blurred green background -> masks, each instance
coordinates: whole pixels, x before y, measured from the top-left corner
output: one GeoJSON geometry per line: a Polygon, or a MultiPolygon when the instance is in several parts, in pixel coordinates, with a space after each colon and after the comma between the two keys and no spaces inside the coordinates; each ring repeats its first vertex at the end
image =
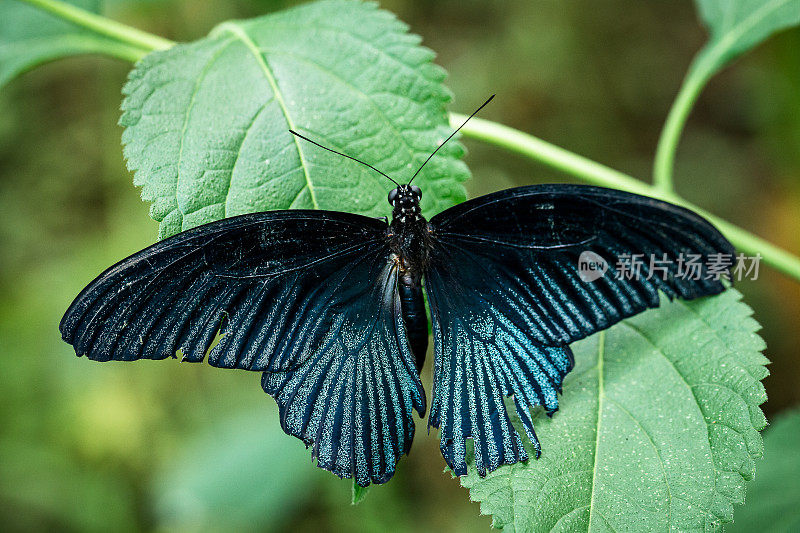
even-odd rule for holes
{"type": "MultiPolygon", "coordinates": [[[[74,296],[105,267],[154,241],[157,231],[122,159],[118,126],[120,90],[131,65],[105,58],[85,57],[61,61],[28,73],[0,92],[0,392],[0,523],[7,529],[195,531],[204,529],[402,531],[485,531],[491,523],[443,468],[437,437],[420,422],[411,456],[403,459],[391,484],[371,489],[360,506],[350,506],[350,484],[314,467],[300,442],[281,433],[272,400],[261,392],[258,375],[168,361],[97,365],[76,357],[58,335],[58,320],[74,296]]],[[[508,124],[631,174],[648,178],[659,130],[689,62],[706,38],[690,0],[454,1],[391,0],[380,3],[411,25],[450,73],[448,84],[456,96],[452,110],[468,113],[491,93],[499,95],[482,116],[508,124]]],[[[800,31],[780,34],[714,78],[690,120],[677,158],[677,188],[686,198],[798,254],[800,250],[800,31]]],[[[763,328],[772,375],[766,380],[768,417],[800,401],[800,360],[796,343],[800,320],[800,285],[762,266],[760,280],[739,283],[763,328]]],[[[289,1],[221,0],[107,1],[107,16],[178,41],[199,38],[222,20],[255,16],[295,4],[289,1]]],[[[563,177],[492,147],[468,141],[472,196],[520,184],[560,181],[563,177]]],[[[422,380],[430,390],[431,369],[426,368],[422,380]]]]}

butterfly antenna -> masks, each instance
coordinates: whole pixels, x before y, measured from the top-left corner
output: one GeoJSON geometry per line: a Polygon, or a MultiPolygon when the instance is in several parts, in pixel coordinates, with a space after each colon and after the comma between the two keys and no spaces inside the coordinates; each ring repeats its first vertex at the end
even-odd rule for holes
{"type": "Polygon", "coordinates": [[[494,93],[464,121],[456,130],[452,132],[450,136],[446,139],[433,151],[422,165],[418,169],[409,181],[408,184],[410,184],[413,180],[419,173],[422,169],[432,158],[444,144],[448,141],[472,118],[492,100],[496,96],[494,93]]]}
{"type": "Polygon", "coordinates": [[[389,176],[383,172],[369,164],[356,158],[324,146],[293,130],[289,128],[289,132],[296,136],[317,146],[331,152],[357,162],[377,172],[391,181],[396,185],[399,186],[399,183],[389,176]]]}

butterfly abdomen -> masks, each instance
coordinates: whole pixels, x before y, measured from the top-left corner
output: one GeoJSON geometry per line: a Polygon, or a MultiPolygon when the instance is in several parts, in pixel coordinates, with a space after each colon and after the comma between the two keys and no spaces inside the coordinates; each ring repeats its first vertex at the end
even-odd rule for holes
{"type": "Polygon", "coordinates": [[[398,289],[401,302],[402,315],[410,348],[414,356],[418,372],[422,371],[428,346],[428,324],[420,279],[409,274],[402,274],[398,279],[398,289]]]}

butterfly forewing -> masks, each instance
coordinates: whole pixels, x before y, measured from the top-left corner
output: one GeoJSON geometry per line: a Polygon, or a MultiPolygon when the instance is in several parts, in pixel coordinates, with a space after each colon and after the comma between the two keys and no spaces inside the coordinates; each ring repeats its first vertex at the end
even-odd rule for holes
{"type": "Polygon", "coordinates": [[[434,323],[435,375],[430,424],[442,428],[442,452],[455,473],[465,473],[464,444],[466,437],[474,438],[476,463],[479,473],[525,458],[517,433],[511,424],[501,397],[513,395],[523,425],[538,450],[528,410],[535,405],[543,405],[551,414],[557,407],[556,393],[573,364],[567,345],[659,303],[659,290],[671,297],[693,298],[722,292],[724,285],[703,262],[697,278],[679,275],[681,257],[720,254],[723,274],[732,266],[733,247],[708,222],[688,210],[663,202],[615,190],[575,185],[528,186],[484,196],[449,209],[431,219],[432,244],[426,278],[426,289],[434,323]],[[602,258],[610,269],[594,281],[583,281],[578,270],[580,253],[588,251],[602,258]],[[624,257],[636,257],[642,261],[638,275],[618,276],[614,266],[624,257]],[[649,257],[660,259],[658,271],[650,270],[649,257]]]}
{"type": "Polygon", "coordinates": [[[185,361],[203,361],[207,352],[210,365],[264,372],[261,386],[278,401],[283,429],[311,446],[320,466],[344,477],[354,477],[361,486],[389,479],[401,454],[408,452],[414,432],[412,408],[424,414],[424,395],[406,339],[397,292],[397,266],[390,261],[385,222],[346,213],[296,210],[253,214],[234,217],[189,230],[139,252],[104,272],[79,295],[61,321],[62,337],[74,346],[77,354],[101,361],[167,358],[179,351],[185,361]],[[222,338],[209,352],[209,347],[219,332],[222,338]]]}

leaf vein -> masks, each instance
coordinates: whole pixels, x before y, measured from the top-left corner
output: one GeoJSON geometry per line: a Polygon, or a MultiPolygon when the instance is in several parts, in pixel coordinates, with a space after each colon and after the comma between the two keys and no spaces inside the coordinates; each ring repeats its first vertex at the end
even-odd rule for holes
{"type": "MultiPolygon", "coordinates": [[[[281,109],[289,129],[297,129],[279,88],[277,82],[265,56],[245,31],[237,24],[233,22],[226,22],[219,27],[221,31],[227,31],[241,41],[255,58],[265,77],[272,89],[275,100],[281,109]]],[[[307,162],[305,158],[299,141],[296,137],[292,136],[304,174],[306,185],[309,191],[312,204],[315,209],[319,209],[307,162]]]]}

